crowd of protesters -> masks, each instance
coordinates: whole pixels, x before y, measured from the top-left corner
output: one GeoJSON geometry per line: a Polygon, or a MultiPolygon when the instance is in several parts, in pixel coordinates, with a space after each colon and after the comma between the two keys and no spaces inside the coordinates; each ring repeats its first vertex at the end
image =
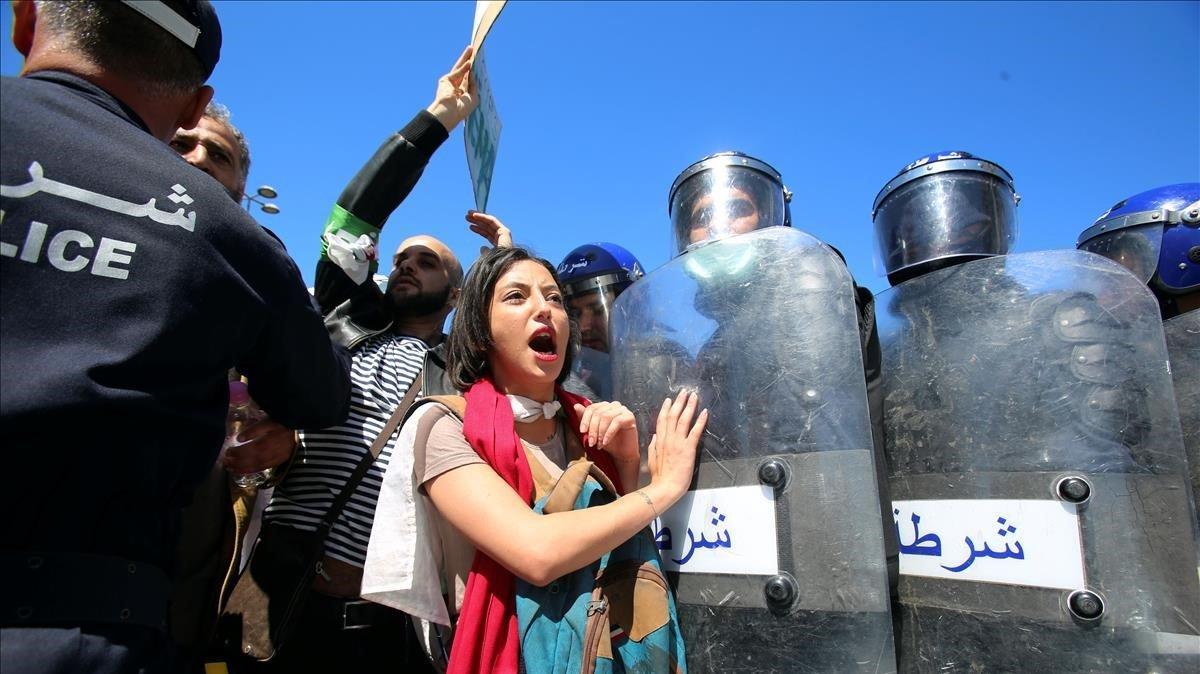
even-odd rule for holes
{"type": "MultiPolygon", "coordinates": [[[[218,612],[232,587],[256,490],[236,487],[231,476],[276,468],[259,540],[316,528],[348,481],[357,483],[323,539],[317,573],[280,656],[261,668],[285,671],[425,670],[431,666],[404,612],[359,599],[372,519],[393,442],[388,442],[363,476],[350,475],[411,389],[425,397],[459,392],[479,379],[503,390],[552,399],[556,383],[571,375],[566,305],[549,262],[537,261],[534,279],[496,281],[533,268],[509,260],[536,261],[513,244],[507,227],[488,214],[469,212],[466,219],[503,260],[486,283],[463,295],[463,267],[448,246],[428,234],[409,237],[395,251],[386,290],[373,283],[374,249],[385,220],[416,184],[428,159],[475,107],[469,47],[438,85],[434,102],[380,148],[338,198],[325,228],[313,303],[283,245],[239,208],[251,160],[247,141],[205,83],[220,57],[220,25],[207,1],[172,0],[161,3],[14,3],[14,43],[26,59],[20,79],[4,80],[4,185],[34,184],[31,194],[5,194],[5,220],[28,223],[27,244],[4,267],[4,438],[14,458],[5,495],[6,607],[2,650],[4,671],[122,671],[195,670],[211,657],[218,612]],[[243,374],[268,419],[248,428],[214,466],[221,439],[226,371],[243,374]],[[513,314],[503,323],[472,323],[476,334],[448,380],[443,324],[460,302],[486,313],[493,302],[513,314]],[[548,354],[533,352],[526,333],[540,324],[551,334],[548,354]],[[87,274],[84,256],[65,257],[67,242],[98,249],[87,274]],[[76,188],[69,192],[42,187],[42,181],[76,188]],[[493,301],[492,291],[524,296],[493,301]],[[144,213],[125,206],[150,202],[144,213]]],[[[587,514],[582,531],[571,513],[543,519],[564,532],[589,533],[554,563],[527,554],[543,520],[532,520],[527,535],[515,538],[494,523],[458,544],[460,596],[477,547],[499,558],[486,572],[494,585],[515,572],[528,580],[581,567],[641,528],[685,491],[699,426],[684,428],[696,412],[694,398],[664,412],[664,420],[686,420],[665,433],[645,491],[609,506],[624,523],[612,529],[604,510],[587,514]]],[[[431,499],[456,524],[477,509],[451,505],[494,489],[494,469],[450,470],[481,462],[458,431],[459,444],[424,462],[431,499]]],[[[615,484],[637,483],[639,449],[631,417],[618,403],[591,407],[569,411],[622,462],[620,475],[605,458],[615,484]]],[[[544,417],[513,433],[543,452],[544,470],[561,476],[571,450],[580,450],[579,430],[544,417]]],[[[504,442],[492,452],[517,451],[504,442]]]]}
{"type": "MultiPolygon", "coordinates": [[[[664,400],[643,447],[633,412],[609,398],[607,313],[617,295],[645,273],[631,254],[612,243],[580,247],[557,266],[514,244],[512,231],[492,215],[469,210],[465,221],[491,246],[466,272],[455,252],[430,233],[413,233],[394,251],[385,287],[376,284],[378,238],[388,218],[416,187],[427,162],[476,106],[470,47],[438,81],[432,102],[372,154],[339,196],[325,222],[312,296],[282,243],[240,208],[251,160],[249,145],[206,83],[220,56],[220,24],[208,0],[155,2],[14,2],[13,42],[26,61],[20,77],[3,79],[2,400],[5,452],[1,667],[6,672],[202,671],[215,663],[239,671],[519,671],[518,606],[562,579],[596,575],[595,564],[619,553],[662,577],[654,545],[638,546],[651,522],[687,494],[709,414],[700,394],[686,390],[664,400]],[[250,395],[266,414],[221,455],[230,369],[248,381],[250,395]],[[259,487],[241,488],[233,477],[266,470],[273,476],[259,487]],[[257,509],[257,535],[245,534],[257,509]],[[270,604],[256,613],[256,591],[270,604]]],[[[637,599],[637,629],[664,637],[649,670],[672,671],[684,663],[673,602],[664,582],[662,597],[637,599]]],[[[879,352],[869,292],[858,289],[868,388],[878,388],[879,352]]],[[[686,246],[710,239],[695,206],[686,246]]],[[[741,214],[749,232],[767,212],[751,203],[741,214]]],[[[882,430],[875,428],[876,460],[882,462],[882,430]]],[[[894,589],[896,541],[888,538],[894,589]]],[[[722,235],[740,234],[736,218],[722,235]]]]}

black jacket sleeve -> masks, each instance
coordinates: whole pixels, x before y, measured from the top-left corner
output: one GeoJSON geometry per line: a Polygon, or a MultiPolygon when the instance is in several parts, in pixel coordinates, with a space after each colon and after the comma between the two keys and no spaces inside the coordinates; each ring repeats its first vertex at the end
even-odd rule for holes
{"type": "MultiPolygon", "coordinates": [[[[431,156],[448,137],[448,132],[432,114],[422,109],[402,130],[388,138],[352,179],[341,194],[323,234],[344,227],[356,234],[367,233],[378,243],[378,235],[387,219],[414,188],[431,156]]],[[[383,296],[373,282],[357,284],[328,257],[325,243],[317,265],[315,283],[316,298],[321,311],[326,314],[349,298],[377,304],[383,296]]]]}
{"type": "Polygon", "coordinates": [[[246,278],[260,299],[263,315],[256,334],[248,336],[248,343],[237,359],[236,368],[248,378],[251,396],[273,419],[290,428],[321,428],[340,423],[348,416],[350,399],[350,358],[345,348],[331,342],[320,315],[307,292],[295,263],[276,239],[265,240],[268,251],[259,250],[257,263],[252,268],[253,276],[246,278]]]}

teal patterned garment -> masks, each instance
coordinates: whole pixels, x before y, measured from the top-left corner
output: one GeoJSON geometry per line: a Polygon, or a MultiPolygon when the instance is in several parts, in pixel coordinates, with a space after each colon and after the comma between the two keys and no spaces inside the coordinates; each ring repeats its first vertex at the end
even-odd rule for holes
{"type": "MultiPolygon", "coordinates": [[[[673,597],[666,582],[653,538],[648,527],[594,563],[539,588],[517,578],[516,598],[521,648],[522,671],[528,674],[619,674],[627,672],[686,673],[684,649],[673,597]]],[[[588,476],[574,503],[574,510],[611,503],[615,498],[593,478],[588,476]]],[[[534,511],[541,515],[554,492],[535,503],[534,511]]],[[[561,478],[555,490],[564,486],[561,478]]]]}

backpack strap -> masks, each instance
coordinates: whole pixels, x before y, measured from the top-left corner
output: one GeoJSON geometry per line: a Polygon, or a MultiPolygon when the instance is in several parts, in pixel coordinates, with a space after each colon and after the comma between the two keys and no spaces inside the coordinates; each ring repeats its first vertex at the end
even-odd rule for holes
{"type": "Polygon", "coordinates": [[[583,489],[593,464],[586,460],[577,460],[569,464],[546,497],[542,509],[543,513],[550,514],[575,510],[578,498],[583,489]]]}
{"type": "MultiPolygon", "coordinates": [[[[535,502],[539,501],[554,489],[556,482],[537,458],[531,455],[530,450],[522,444],[535,486],[535,502]]],[[[424,398],[417,406],[426,403],[437,403],[442,405],[461,422],[465,417],[467,402],[465,397],[456,395],[448,396],[432,396],[424,398]]],[[[571,435],[564,423],[564,432],[569,436],[571,435]]]]}
{"type": "Polygon", "coordinates": [[[419,372],[399,405],[388,419],[379,435],[358,463],[326,513],[317,526],[317,531],[322,541],[327,537],[339,515],[355,490],[401,423],[410,414],[417,396],[421,374],[419,372]]]}
{"type": "Polygon", "coordinates": [[[467,407],[467,402],[464,396],[458,395],[438,395],[436,396],[428,396],[423,399],[420,404],[429,403],[437,403],[447,408],[460,422],[464,420],[467,407]]]}

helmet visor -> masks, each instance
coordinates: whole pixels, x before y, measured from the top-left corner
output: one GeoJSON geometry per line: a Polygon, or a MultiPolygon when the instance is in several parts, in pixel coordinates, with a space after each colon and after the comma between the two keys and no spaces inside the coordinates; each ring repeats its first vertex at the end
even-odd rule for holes
{"type": "Polygon", "coordinates": [[[982,172],[951,171],[927,176],[900,186],[881,203],[874,218],[878,251],[877,268],[887,275],[928,261],[957,256],[981,257],[1006,254],[1017,237],[1016,199],[1012,189],[997,177],[982,172]]]}
{"type": "Polygon", "coordinates": [[[670,206],[674,239],[673,255],[678,255],[694,245],[785,223],[785,197],[783,187],[779,182],[759,171],[741,166],[717,166],[696,174],[681,183],[672,196],[670,206]]]}
{"type": "Polygon", "coordinates": [[[1113,230],[1095,237],[1079,245],[1079,249],[1098,254],[1108,258],[1124,266],[1142,282],[1147,283],[1153,276],[1158,265],[1164,226],[1160,223],[1148,223],[1148,224],[1113,230]]]}
{"type": "Polygon", "coordinates": [[[619,291],[615,284],[591,283],[585,282],[572,284],[565,296],[568,314],[573,322],[577,323],[581,346],[605,353],[609,353],[609,327],[612,305],[619,291]]]}

